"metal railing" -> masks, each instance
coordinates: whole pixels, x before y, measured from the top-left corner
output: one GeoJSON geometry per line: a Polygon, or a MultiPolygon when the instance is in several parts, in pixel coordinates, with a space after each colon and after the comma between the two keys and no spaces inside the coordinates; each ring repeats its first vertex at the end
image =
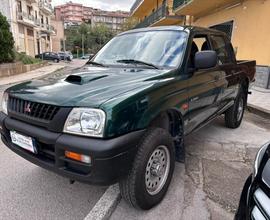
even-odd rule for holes
{"type": "Polygon", "coordinates": [[[174,10],[178,8],[187,4],[193,0],[174,0],[173,3],[173,8],[174,10]]]}
{"type": "Polygon", "coordinates": [[[147,27],[153,24],[163,18],[167,16],[169,12],[168,13],[168,8],[166,3],[164,3],[164,4],[151,14],[147,17],[134,28],[140,28],[147,27]]]}
{"type": "Polygon", "coordinates": [[[30,14],[27,13],[23,11],[21,12],[18,11],[17,14],[17,19],[23,21],[27,22],[28,20],[30,23],[34,23],[35,21],[34,15],[30,14]]]}
{"type": "Polygon", "coordinates": [[[47,11],[51,13],[53,13],[53,9],[52,5],[44,0],[40,0],[39,2],[39,6],[41,9],[45,9],[47,11]]]}

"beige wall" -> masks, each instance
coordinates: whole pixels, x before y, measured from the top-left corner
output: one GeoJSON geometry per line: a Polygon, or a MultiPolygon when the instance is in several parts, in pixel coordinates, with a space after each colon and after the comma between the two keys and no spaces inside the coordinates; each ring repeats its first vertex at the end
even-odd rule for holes
{"type": "Polygon", "coordinates": [[[57,52],[61,51],[62,47],[61,49],[61,41],[65,40],[64,39],[64,25],[63,21],[59,21],[53,20],[51,21],[53,26],[55,27],[56,31],[56,35],[53,35],[52,38],[52,50],[53,52],[57,52]]]}
{"type": "Polygon", "coordinates": [[[237,59],[255,59],[259,65],[270,65],[270,38],[269,40],[270,32],[270,0],[249,0],[236,7],[229,9],[223,10],[213,14],[195,20],[194,25],[207,27],[221,23],[229,21],[234,20],[234,24],[232,36],[232,40],[233,46],[237,48],[237,59]]]}

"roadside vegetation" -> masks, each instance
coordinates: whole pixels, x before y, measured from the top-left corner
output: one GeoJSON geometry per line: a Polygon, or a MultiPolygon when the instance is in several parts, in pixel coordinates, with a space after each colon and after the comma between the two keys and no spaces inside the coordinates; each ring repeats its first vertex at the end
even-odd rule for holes
{"type": "Polygon", "coordinates": [[[42,60],[34,58],[30,56],[23,53],[21,53],[15,52],[15,59],[17,62],[21,62],[26,65],[29,64],[34,64],[42,62],[42,60]]]}
{"type": "Polygon", "coordinates": [[[98,52],[102,47],[116,35],[120,32],[121,32],[133,29],[136,25],[138,23],[137,19],[132,18],[128,18],[125,23],[123,23],[120,31],[116,32],[107,27],[106,25],[102,24],[92,27],[90,24],[84,23],[79,26],[69,27],[65,30],[66,40],[66,50],[68,51],[72,51],[73,54],[77,55],[78,52],[79,56],[83,53],[83,48],[85,54],[94,54],[98,52]]]}
{"type": "Polygon", "coordinates": [[[13,62],[15,58],[14,47],[14,40],[11,32],[10,31],[10,26],[7,20],[7,18],[0,13],[0,63],[2,63],[13,62]]]}
{"type": "Polygon", "coordinates": [[[66,50],[68,51],[72,51],[73,54],[77,54],[77,52],[82,55],[82,51],[84,47],[84,50],[85,54],[90,53],[95,53],[106,43],[115,36],[116,33],[115,33],[106,26],[104,25],[100,25],[93,27],[92,28],[90,24],[83,23],[82,25],[73,27],[69,27],[65,30],[66,40],[66,50]]]}

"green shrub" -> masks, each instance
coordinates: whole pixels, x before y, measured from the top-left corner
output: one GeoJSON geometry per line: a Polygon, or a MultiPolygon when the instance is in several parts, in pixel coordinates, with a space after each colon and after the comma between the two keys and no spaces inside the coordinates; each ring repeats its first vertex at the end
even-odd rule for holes
{"type": "Polygon", "coordinates": [[[5,16],[3,16],[0,12],[0,63],[9,62],[13,62],[15,57],[14,50],[13,51],[14,44],[14,40],[11,32],[10,31],[10,26],[5,16]]]}
{"type": "Polygon", "coordinates": [[[19,61],[23,63],[24,64],[31,64],[40,63],[41,61],[40,59],[36,59],[32,57],[25,54],[26,53],[21,53],[15,52],[16,56],[14,57],[16,57],[16,61],[19,61]]]}

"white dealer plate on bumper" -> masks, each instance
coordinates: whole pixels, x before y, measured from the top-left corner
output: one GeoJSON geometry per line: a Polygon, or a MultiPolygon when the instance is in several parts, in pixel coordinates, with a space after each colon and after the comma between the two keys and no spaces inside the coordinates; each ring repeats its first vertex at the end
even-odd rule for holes
{"type": "Polygon", "coordinates": [[[32,138],[30,137],[25,136],[20,134],[15,131],[10,131],[10,134],[12,142],[13,143],[20,147],[33,153],[36,153],[37,152],[35,146],[34,147],[34,142],[32,138]]]}

